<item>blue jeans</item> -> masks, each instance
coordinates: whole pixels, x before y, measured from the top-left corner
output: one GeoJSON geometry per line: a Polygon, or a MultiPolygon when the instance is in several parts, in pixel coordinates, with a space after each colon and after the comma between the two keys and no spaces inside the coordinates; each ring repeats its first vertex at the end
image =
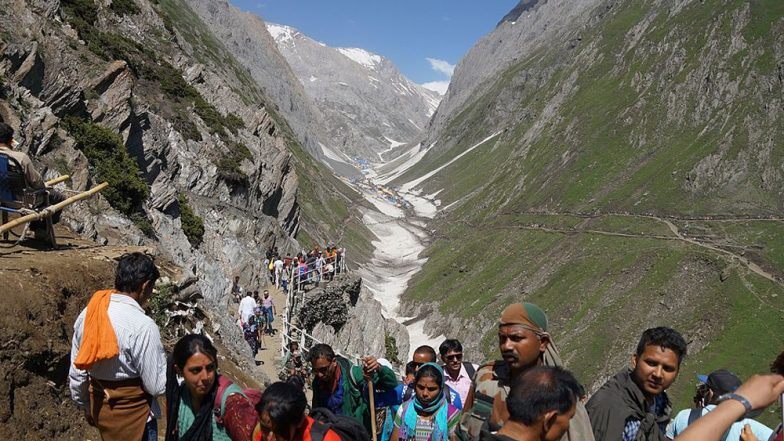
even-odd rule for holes
{"type": "Polygon", "coordinates": [[[151,418],[146,424],[142,438],[142,441],[157,441],[158,437],[158,432],[157,421],[155,418],[151,418]]]}

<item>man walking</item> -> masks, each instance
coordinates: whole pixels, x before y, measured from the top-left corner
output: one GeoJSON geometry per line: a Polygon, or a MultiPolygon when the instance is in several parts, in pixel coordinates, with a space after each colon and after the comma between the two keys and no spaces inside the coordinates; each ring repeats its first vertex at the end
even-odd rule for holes
{"type": "Polygon", "coordinates": [[[159,273],[151,257],[140,253],[131,253],[121,257],[116,272],[114,290],[100,291],[94,294],[88,305],[79,315],[74,325],[69,380],[72,398],[84,412],[88,423],[97,427],[104,441],[132,441],[157,439],[157,424],[150,411],[154,398],[165,393],[166,377],[166,361],[158,327],[150,317],[146,316],[142,307],[151,296],[159,273]]]}
{"type": "Polygon", "coordinates": [[[336,414],[349,416],[362,423],[369,433],[371,432],[371,417],[369,404],[366,400],[369,379],[373,382],[375,390],[382,392],[393,390],[397,384],[397,380],[393,371],[387,367],[383,366],[373,357],[369,356],[362,359],[362,366],[356,366],[346,359],[336,355],[331,347],[325,344],[317,344],[310,350],[309,355],[314,379],[312,384],[313,396],[312,408],[325,407],[336,414]]]}
{"type": "Polygon", "coordinates": [[[596,441],[663,441],[665,437],[665,429],[670,420],[671,404],[665,391],[671,386],[677,377],[683,359],[687,353],[687,345],[682,336],[675,330],[665,327],[647,329],[642,335],[632,359],[632,367],[625,369],[608,380],[592,397],[587,404],[588,411],[596,441]]]}
{"type": "MultiPolygon", "coordinates": [[[[499,430],[510,417],[506,402],[512,383],[529,369],[538,366],[562,367],[562,363],[556,347],[548,331],[547,317],[542,309],[531,303],[516,303],[507,307],[501,314],[498,331],[500,351],[503,359],[488,363],[480,367],[475,376],[464,407],[461,430],[472,439],[477,439],[484,425],[492,432],[499,430]]],[[[571,441],[594,441],[587,414],[582,404],[578,402],[568,430],[560,439],[571,441]]]]}

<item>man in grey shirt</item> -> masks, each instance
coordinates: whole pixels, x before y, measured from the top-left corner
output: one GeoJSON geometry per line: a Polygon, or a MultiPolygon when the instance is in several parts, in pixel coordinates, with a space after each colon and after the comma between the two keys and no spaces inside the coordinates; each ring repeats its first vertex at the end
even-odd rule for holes
{"type": "Polygon", "coordinates": [[[157,426],[152,409],[155,397],[164,394],[166,383],[166,358],[157,325],[141,308],[152,294],[155,282],[159,277],[159,272],[151,257],[141,253],[130,253],[120,258],[115,277],[115,290],[98,291],[75,321],[69,377],[72,399],[83,409],[88,423],[98,428],[104,441],[115,440],[156,440],[157,426]],[[112,340],[111,329],[116,340],[115,347],[112,340]]]}

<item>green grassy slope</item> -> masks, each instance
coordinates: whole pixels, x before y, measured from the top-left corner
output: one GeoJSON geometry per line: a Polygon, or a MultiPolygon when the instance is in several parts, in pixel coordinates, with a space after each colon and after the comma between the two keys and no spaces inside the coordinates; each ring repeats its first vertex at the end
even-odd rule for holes
{"type": "MultiPolygon", "coordinates": [[[[719,221],[719,217],[782,217],[784,213],[784,124],[782,68],[784,61],[784,3],[774,0],[693,2],[672,10],[648,1],[619,1],[579,32],[580,42],[574,49],[565,41],[551,41],[507,69],[479,91],[451,119],[433,151],[394,183],[406,183],[440,166],[499,129],[503,132],[424,182],[425,194],[439,191],[444,206],[456,202],[443,219],[435,220],[436,238],[427,251],[429,259],[404,296],[409,303],[432,303],[453,320],[440,323],[438,330],[461,338],[488,357],[495,352],[494,323],[500,310],[513,299],[527,299],[545,307],[566,360],[585,382],[594,386],[625,364],[640,332],[651,325],[670,325],[683,331],[694,354],[684,367],[684,374],[726,366],[744,375],[763,370],[784,347],[784,223],[770,220],[719,221]],[[680,240],[665,221],[654,217],[668,217],[681,234],[706,246],[680,240]],[[751,271],[746,261],[754,262],[778,281],[773,282],[751,271]]],[[[688,405],[694,378],[684,376],[673,390],[679,407],[688,405]]]]}

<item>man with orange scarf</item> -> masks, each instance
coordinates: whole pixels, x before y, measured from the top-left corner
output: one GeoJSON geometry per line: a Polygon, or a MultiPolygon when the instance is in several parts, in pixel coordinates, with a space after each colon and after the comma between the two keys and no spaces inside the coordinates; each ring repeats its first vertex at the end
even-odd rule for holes
{"type": "Polygon", "coordinates": [[[141,253],[129,253],[120,258],[115,277],[115,289],[96,292],[75,322],[69,376],[72,399],[83,409],[88,423],[97,427],[104,441],[120,441],[157,440],[157,424],[152,410],[154,397],[165,393],[166,377],[166,359],[157,324],[147,316],[141,306],[151,297],[159,272],[151,257],[141,253]]]}

